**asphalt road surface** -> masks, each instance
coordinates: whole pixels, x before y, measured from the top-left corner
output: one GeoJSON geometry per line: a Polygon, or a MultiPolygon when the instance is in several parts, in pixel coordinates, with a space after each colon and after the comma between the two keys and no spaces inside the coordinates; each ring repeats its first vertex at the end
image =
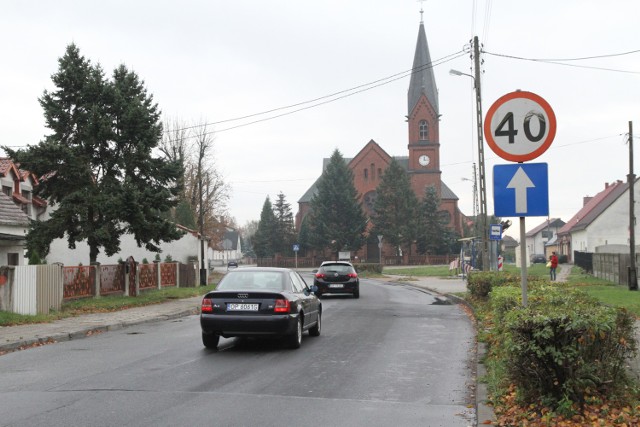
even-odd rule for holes
{"type": "Polygon", "coordinates": [[[219,351],[205,350],[201,343],[198,316],[191,316],[177,320],[140,325],[91,337],[11,353],[0,357],[0,426],[279,426],[421,426],[475,426],[472,392],[474,381],[472,374],[474,335],[472,323],[460,306],[443,303],[444,298],[407,286],[396,286],[362,280],[360,299],[330,296],[323,298],[323,329],[320,338],[304,335],[301,349],[291,351],[275,340],[249,340],[221,339],[219,351]]]}

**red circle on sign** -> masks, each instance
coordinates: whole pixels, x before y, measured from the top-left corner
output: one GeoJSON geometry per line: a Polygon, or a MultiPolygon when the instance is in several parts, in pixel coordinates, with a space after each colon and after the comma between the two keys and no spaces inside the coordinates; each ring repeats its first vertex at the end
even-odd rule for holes
{"type": "Polygon", "coordinates": [[[517,162],[522,162],[534,159],[544,153],[549,147],[555,137],[557,124],[555,115],[550,105],[540,96],[531,92],[523,91],[516,91],[504,95],[494,102],[488,111],[485,118],[484,129],[485,137],[488,145],[496,154],[506,160],[517,162]],[[528,100],[538,105],[544,112],[548,119],[549,125],[549,130],[542,144],[535,147],[529,152],[517,154],[511,153],[502,148],[495,140],[492,128],[492,122],[496,113],[500,107],[509,102],[518,99],[528,100]]]}

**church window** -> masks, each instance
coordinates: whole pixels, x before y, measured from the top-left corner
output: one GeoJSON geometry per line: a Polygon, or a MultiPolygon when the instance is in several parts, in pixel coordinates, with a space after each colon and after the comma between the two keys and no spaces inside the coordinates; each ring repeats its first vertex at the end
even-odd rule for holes
{"type": "Polygon", "coordinates": [[[368,169],[365,168],[364,171],[364,178],[367,179],[368,179],[368,169]]]}
{"type": "Polygon", "coordinates": [[[381,178],[382,176],[382,168],[378,168],[378,177],[381,178]]]}
{"type": "Polygon", "coordinates": [[[371,172],[371,179],[374,180],[375,178],[375,164],[373,163],[372,162],[370,166],[371,172]]]}
{"type": "Polygon", "coordinates": [[[428,140],[428,122],[425,120],[421,120],[419,123],[419,139],[422,140],[428,140]]]}

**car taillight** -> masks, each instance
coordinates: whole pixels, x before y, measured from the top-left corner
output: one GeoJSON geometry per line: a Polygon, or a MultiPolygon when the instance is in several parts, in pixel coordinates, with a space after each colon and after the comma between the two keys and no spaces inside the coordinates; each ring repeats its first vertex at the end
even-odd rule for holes
{"type": "Polygon", "coordinates": [[[201,312],[204,313],[209,313],[213,312],[213,308],[211,299],[207,298],[204,298],[202,301],[201,308],[201,312]]]}
{"type": "Polygon", "coordinates": [[[289,313],[290,311],[290,304],[289,300],[285,299],[279,299],[275,301],[274,312],[281,313],[289,313]]]}
{"type": "Polygon", "coordinates": [[[356,278],[358,277],[357,273],[350,273],[349,272],[348,277],[352,278],[356,278]]]}
{"type": "Polygon", "coordinates": [[[316,278],[320,278],[321,279],[325,278],[325,274],[323,273],[316,273],[315,276],[316,278]]]}

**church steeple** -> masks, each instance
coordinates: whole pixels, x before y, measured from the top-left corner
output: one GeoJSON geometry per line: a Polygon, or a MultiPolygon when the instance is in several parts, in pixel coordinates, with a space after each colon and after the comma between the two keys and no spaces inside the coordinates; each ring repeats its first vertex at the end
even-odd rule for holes
{"type": "Polygon", "coordinates": [[[410,80],[410,84],[408,94],[408,115],[411,115],[422,94],[424,94],[427,98],[436,115],[439,115],[438,98],[437,89],[433,72],[430,55],[425,32],[424,25],[421,19],[413,64],[413,73],[410,80]]]}

